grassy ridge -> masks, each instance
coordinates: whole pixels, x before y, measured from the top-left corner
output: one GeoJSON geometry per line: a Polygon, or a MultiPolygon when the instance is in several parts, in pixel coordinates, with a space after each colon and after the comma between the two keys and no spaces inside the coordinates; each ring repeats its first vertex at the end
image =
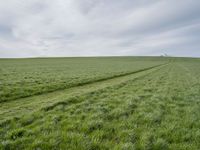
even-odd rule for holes
{"type": "Polygon", "coordinates": [[[142,69],[165,63],[169,60],[166,58],[156,58],[158,59],[141,57],[143,58],[131,57],[103,58],[48,58],[26,59],[1,59],[0,62],[0,102],[12,100],[19,98],[30,96],[67,88],[88,83],[129,73],[142,69]]]}
{"type": "Polygon", "coordinates": [[[200,149],[200,134],[199,130],[200,122],[200,60],[176,59],[171,63],[135,80],[135,76],[128,76],[120,79],[127,82],[118,82],[121,84],[114,84],[115,81],[108,83],[110,86],[81,94],[76,94],[72,97],[63,96],[64,99],[55,105],[35,112],[31,115],[26,115],[14,118],[7,122],[1,124],[0,133],[0,148],[3,149],[34,149],[81,149],[85,150],[100,149],[115,149],[160,150],[174,149],[189,150],[196,150],[200,149]]]}

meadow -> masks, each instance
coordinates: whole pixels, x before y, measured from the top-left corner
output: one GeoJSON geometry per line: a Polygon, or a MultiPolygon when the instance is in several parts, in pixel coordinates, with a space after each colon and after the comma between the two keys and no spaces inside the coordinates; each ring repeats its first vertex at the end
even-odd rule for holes
{"type": "Polygon", "coordinates": [[[48,58],[26,59],[0,59],[0,79],[1,83],[0,104],[0,149],[35,149],[39,150],[48,149],[91,150],[108,150],[112,149],[117,150],[200,150],[200,59],[188,58],[143,57],[103,57],[101,58],[48,58]]]}
{"type": "Polygon", "coordinates": [[[153,58],[146,58],[142,59],[138,58],[134,58],[134,62],[131,57],[126,57],[126,59],[120,57],[116,58],[107,58],[46,58],[24,59],[0,59],[0,82],[1,80],[0,89],[0,102],[5,101],[13,100],[19,98],[40,94],[53,91],[93,82],[126,74],[153,66],[163,63],[163,59],[153,60],[153,58]]]}

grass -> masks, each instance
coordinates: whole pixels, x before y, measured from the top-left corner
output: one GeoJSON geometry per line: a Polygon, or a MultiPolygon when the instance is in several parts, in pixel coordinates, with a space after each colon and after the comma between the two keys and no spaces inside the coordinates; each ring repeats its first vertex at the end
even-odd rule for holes
{"type": "MultiPolygon", "coordinates": [[[[1,103],[0,110],[0,118],[2,121],[0,124],[0,149],[58,149],[87,150],[110,149],[125,150],[129,149],[144,150],[192,150],[196,150],[200,149],[200,93],[200,59],[171,58],[169,63],[165,64],[170,59],[159,58],[113,58],[112,63],[116,59],[116,63],[131,61],[133,65],[135,60],[140,64],[137,69],[132,66],[126,66],[127,71],[114,70],[118,73],[125,72],[132,72],[132,73],[107,79],[108,80],[98,81],[67,89],[25,98],[20,98],[1,103]],[[156,66],[160,63],[165,65],[156,66]],[[134,72],[139,69],[141,72],[134,72]],[[158,67],[151,68],[153,65],[158,67]],[[141,68],[150,68],[144,70],[141,68]]],[[[95,62],[100,62],[95,59],[95,62]]]]}
{"type": "Polygon", "coordinates": [[[109,58],[54,58],[20,59],[0,59],[0,72],[1,70],[0,79],[1,82],[0,87],[0,102],[2,102],[30,96],[45,93],[76,86],[78,85],[82,85],[86,83],[90,83],[96,81],[114,77],[136,71],[142,69],[150,67],[163,63],[168,60],[162,59],[155,60],[152,58],[146,58],[142,59],[129,57],[125,58],[121,57],[115,58],[109,58]]]}

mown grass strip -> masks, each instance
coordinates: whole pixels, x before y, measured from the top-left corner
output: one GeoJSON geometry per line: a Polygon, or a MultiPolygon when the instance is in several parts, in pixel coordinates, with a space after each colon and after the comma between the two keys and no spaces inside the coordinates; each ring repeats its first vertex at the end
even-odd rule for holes
{"type": "MultiPolygon", "coordinates": [[[[79,95],[78,95],[79,97],[93,94],[94,93],[101,93],[107,89],[109,89],[111,87],[117,89],[124,86],[125,85],[129,82],[135,81],[144,77],[150,74],[148,73],[142,76],[140,76],[136,78],[127,80],[123,82],[119,83],[115,85],[112,85],[99,89],[89,92],[79,95]]],[[[54,108],[59,105],[69,105],[71,103],[76,103],[80,102],[79,98],[76,95],[72,97],[63,101],[59,101],[59,102],[52,104],[54,105],[47,106],[42,108],[43,110],[48,111],[54,108]]],[[[159,66],[163,66],[164,65],[159,65],[157,66],[151,67],[148,69],[142,69],[139,71],[121,76],[115,77],[116,78],[130,75],[141,72],[155,68],[159,67],[159,66]]],[[[101,81],[105,81],[113,79],[115,78],[113,78],[104,80],[101,81]]],[[[162,68],[160,68],[155,71],[157,71],[161,69],[162,68]]],[[[95,83],[97,82],[92,82],[95,83]]],[[[83,86],[86,84],[82,85],[83,86]]],[[[165,65],[167,65],[166,63],[165,65]]]]}
{"type": "MultiPolygon", "coordinates": [[[[67,89],[73,88],[75,87],[82,86],[90,84],[92,84],[100,82],[105,81],[116,78],[125,76],[141,72],[151,69],[161,66],[168,64],[170,62],[166,62],[168,63],[161,64],[146,68],[137,70],[135,71],[128,72],[114,75],[109,77],[96,79],[97,80],[90,80],[85,82],[81,82],[68,87],[61,87],[57,89],[53,90],[45,91],[41,93],[37,93],[30,95],[25,95],[18,98],[9,100],[9,101],[13,101],[23,98],[31,97],[33,96],[45,94],[50,93],[57,91],[61,91],[67,89]]],[[[9,102],[6,100],[1,100],[0,103],[9,102]]]]}
{"type": "Polygon", "coordinates": [[[125,84],[131,80],[135,80],[141,78],[148,75],[149,74],[162,68],[169,64],[164,64],[166,65],[161,65],[148,69],[133,74],[133,73],[129,75],[118,77],[111,79],[99,82],[97,82],[80,86],[69,89],[54,92],[25,98],[18,100],[3,103],[0,107],[1,108],[0,115],[0,120],[4,121],[14,117],[24,115],[24,114],[33,112],[46,107],[52,107],[58,103],[63,102],[61,101],[66,101],[71,98],[85,94],[98,91],[109,87],[118,86],[125,84]]]}

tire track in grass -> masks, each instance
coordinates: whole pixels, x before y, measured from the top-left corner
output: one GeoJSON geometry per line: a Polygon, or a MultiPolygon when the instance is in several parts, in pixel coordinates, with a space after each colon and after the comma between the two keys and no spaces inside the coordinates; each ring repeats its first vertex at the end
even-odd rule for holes
{"type": "MultiPolygon", "coordinates": [[[[84,139],[91,141],[98,135],[98,131],[102,129],[106,132],[103,133],[103,139],[101,145],[106,145],[106,143],[111,143],[113,147],[118,146],[120,142],[127,142],[125,141],[120,141],[120,134],[115,130],[125,132],[128,128],[126,125],[127,121],[130,117],[135,116],[132,114],[145,104],[144,101],[147,102],[160,87],[164,84],[162,83],[168,81],[164,79],[166,79],[168,71],[167,67],[162,67],[156,69],[152,71],[139,76],[136,78],[128,78],[126,82],[124,81],[120,84],[119,84],[101,89],[94,92],[88,92],[85,96],[81,95],[75,99],[76,101],[71,100],[71,101],[66,100],[58,103],[49,108],[45,111],[42,111],[42,117],[37,118],[33,121],[27,122],[22,126],[25,128],[29,128],[29,125],[38,129],[43,128],[41,123],[37,124],[42,120],[46,123],[50,121],[52,117],[51,116],[57,117],[53,119],[56,123],[56,125],[51,124],[53,131],[60,133],[61,132],[65,133],[66,135],[71,133],[74,135],[84,135],[84,139]],[[131,95],[131,97],[138,96],[139,100],[131,99],[132,104],[130,105],[130,99],[125,96],[131,95]],[[79,120],[82,117],[79,111],[83,111],[85,115],[85,119],[79,120]],[[62,127],[70,126],[71,122],[71,126],[68,130],[64,130],[62,127]],[[148,92],[150,89],[154,91],[149,91],[150,94],[144,95],[144,91],[148,92]],[[110,107],[110,111],[106,111],[106,107],[110,107]],[[64,115],[64,121],[63,119],[60,115],[64,115]],[[99,114],[97,112],[103,112],[99,114]],[[119,98],[119,101],[116,100],[119,98]],[[97,131],[97,134],[94,133],[97,131]]],[[[39,134],[41,135],[40,139],[48,139],[51,133],[48,132],[49,127],[45,127],[39,134]],[[49,133],[43,136],[47,132],[49,133]]],[[[36,140],[35,138],[32,140],[33,144],[36,140]]],[[[33,133],[37,135],[39,133],[33,133]]],[[[37,131],[33,129],[33,131],[37,131]]]]}
{"type": "MultiPolygon", "coordinates": [[[[141,78],[136,81],[131,80],[126,84],[122,84],[118,86],[114,86],[110,89],[107,90],[110,90],[110,94],[114,93],[117,91],[119,91],[123,89],[121,88],[133,87],[138,87],[133,89],[135,89],[135,92],[131,94],[131,97],[133,97],[135,96],[142,100],[147,98],[151,98],[155,92],[156,94],[158,89],[151,89],[153,88],[152,87],[156,87],[160,84],[161,84],[160,80],[164,80],[165,83],[167,81],[163,79],[166,78],[166,74],[170,72],[166,71],[161,73],[162,75],[151,80],[154,80],[150,82],[150,85],[149,84],[147,85],[148,81],[152,78],[152,75],[156,76],[158,71],[151,74],[149,74],[149,76],[145,76],[144,78],[141,78]],[[141,93],[145,93],[143,92],[148,93],[145,95],[141,95],[141,93]],[[148,86],[148,88],[146,87],[147,86],[148,86]],[[150,76],[150,78],[148,77],[150,76]],[[139,84],[139,88],[138,86],[139,84]]],[[[113,101],[111,102],[116,103],[116,106],[123,107],[124,107],[124,111],[125,115],[127,113],[125,112],[130,110],[125,108],[124,106],[128,105],[129,104],[125,102],[127,101],[120,101],[121,105],[118,104],[120,103],[112,100],[109,101],[113,101]]],[[[98,106],[101,101],[97,101],[97,100],[95,101],[90,101],[90,105],[96,105],[98,106]]],[[[57,105],[55,106],[61,105],[65,105],[68,103],[60,103],[57,105]]],[[[99,92],[95,94],[98,95],[98,93],[102,93],[106,92],[102,90],[102,92],[98,91],[99,92]]],[[[122,95],[126,96],[126,93],[122,93],[122,95]]],[[[79,108],[80,110],[80,105],[78,105],[77,109],[79,108]]],[[[109,102],[106,99],[105,103],[109,102]]],[[[134,107],[136,105],[130,105],[134,107]]],[[[129,114],[126,115],[128,117],[129,114]]],[[[119,93],[116,94],[120,95],[119,93]]],[[[125,96],[124,99],[126,99],[125,96]]],[[[130,111],[131,113],[133,112],[131,111],[130,111]]],[[[84,100],[83,103],[85,102],[84,100]]],[[[53,109],[52,107],[51,109],[53,109]]],[[[130,96],[130,93],[129,94],[130,96]]]]}
{"type": "MultiPolygon", "coordinates": [[[[45,91],[40,93],[36,93],[32,95],[22,96],[21,97],[8,100],[1,100],[0,103],[0,104],[5,102],[18,100],[21,99],[34,96],[39,95],[47,94],[50,93],[58,91],[63,91],[63,90],[72,88],[86,85],[91,84],[97,83],[100,82],[105,81],[116,78],[125,76],[133,74],[144,71],[158,67],[166,64],[165,62],[164,64],[160,64],[145,68],[140,69],[133,71],[125,72],[117,73],[113,75],[106,77],[104,77],[96,79],[83,82],[77,83],[68,87],[61,87],[57,89],[50,91],[45,91]]],[[[1,99],[1,96],[0,98],[1,99]]]]}
{"type": "Polygon", "coordinates": [[[45,107],[49,106],[50,107],[60,102],[65,101],[71,97],[77,96],[86,93],[90,92],[95,91],[116,85],[127,82],[130,80],[134,80],[138,78],[142,78],[142,77],[160,69],[164,67],[170,63],[166,64],[158,65],[147,69],[143,69],[130,74],[130,73],[125,75],[116,77],[114,78],[88,84],[83,85],[68,89],[44,94],[25,98],[19,99],[18,100],[1,103],[0,108],[0,122],[11,119],[11,118],[21,116],[27,113],[33,112],[45,107]]]}

